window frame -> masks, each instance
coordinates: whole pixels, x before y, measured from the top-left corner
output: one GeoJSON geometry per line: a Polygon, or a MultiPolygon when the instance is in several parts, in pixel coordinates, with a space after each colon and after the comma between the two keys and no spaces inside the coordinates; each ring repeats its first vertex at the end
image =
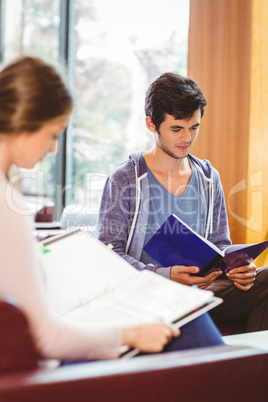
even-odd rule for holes
{"type": "Polygon", "coordinates": [[[0,0],[0,63],[4,62],[3,61],[4,43],[4,17],[5,11],[4,6],[5,8],[5,0],[0,0]]]}
{"type": "MultiPolygon", "coordinates": [[[[54,220],[59,222],[63,210],[66,205],[66,194],[67,162],[67,145],[68,127],[60,138],[58,144],[58,149],[56,157],[55,176],[55,203],[54,220]]],[[[59,47],[59,60],[65,65],[69,75],[70,75],[70,56],[72,52],[73,41],[71,39],[71,31],[74,18],[74,0],[60,0],[60,8],[59,47]]]]}

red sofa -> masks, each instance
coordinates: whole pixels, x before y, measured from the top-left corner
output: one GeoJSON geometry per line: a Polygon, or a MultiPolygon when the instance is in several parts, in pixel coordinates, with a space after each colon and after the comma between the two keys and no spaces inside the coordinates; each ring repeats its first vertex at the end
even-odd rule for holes
{"type": "Polygon", "coordinates": [[[6,299],[0,299],[0,402],[9,402],[76,401],[81,402],[86,401],[129,402],[144,401],[165,402],[178,401],[187,402],[206,401],[229,402],[238,400],[263,402],[268,400],[268,384],[267,380],[268,366],[268,353],[252,348],[223,346],[139,357],[127,361],[121,360],[77,364],[55,368],[51,367],[42,367],[38,364],[38,360],[24,315],[14,301],[6,299]]]}

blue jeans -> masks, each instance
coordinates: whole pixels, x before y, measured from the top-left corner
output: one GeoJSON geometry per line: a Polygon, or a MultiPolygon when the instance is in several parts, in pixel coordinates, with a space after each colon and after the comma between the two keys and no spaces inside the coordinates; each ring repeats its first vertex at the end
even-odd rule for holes
{"type": "Polygon", "coordinates": [[[178,338],[173,338],[171,342],[166,345],[163,352],[167,352],[171,351],[182,350],[219,345],[224,345],[221,335],[219,331],[207,312],[199,317],[180,328],[181,333],[178,338]]]}

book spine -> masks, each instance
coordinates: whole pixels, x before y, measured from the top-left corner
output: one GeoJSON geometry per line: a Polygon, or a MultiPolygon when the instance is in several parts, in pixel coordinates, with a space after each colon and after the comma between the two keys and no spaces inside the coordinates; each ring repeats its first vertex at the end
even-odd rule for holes
{"type": "Polygon", "coordinates": [[[203,270],[196,275],[201,276],[203,276],[202,277],[207,275],[212,268],[216,267],[216,266],[219,262],[223,260],[224,257],[219,254],[219,255],[216,256],[206,267],[202,269],[203,270]]]}

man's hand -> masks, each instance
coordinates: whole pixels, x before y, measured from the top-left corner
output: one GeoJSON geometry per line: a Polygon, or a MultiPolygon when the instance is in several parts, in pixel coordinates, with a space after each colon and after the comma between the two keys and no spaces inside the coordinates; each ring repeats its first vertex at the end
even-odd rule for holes
{"type": "Polygon", "coordinates": [[[254,284],[255,279],[256,275],[256,270],[257,268],[255,264],[251,263],[250,264],[243,266],[238,267],[230,270],[226,275],[229,279],[233,281],[235,286],[240,289],[246,291],[248,291],[254,284]]]}
{"type": "Polygon", "coordinates": [[[172,267],[171,266],[170,275],[170,279],[176,282],[187,285],[191,286],[196,284],[199,288],[204,289],[210,285],[218,276],[222,274],[222,271],[217,271],[210,273],[204,277],[195,276],[191,276],[191,274],[195,274],[199,272],[201,270],[197,267],[193,266],[182,266],[176,265],[172,267]]]}

